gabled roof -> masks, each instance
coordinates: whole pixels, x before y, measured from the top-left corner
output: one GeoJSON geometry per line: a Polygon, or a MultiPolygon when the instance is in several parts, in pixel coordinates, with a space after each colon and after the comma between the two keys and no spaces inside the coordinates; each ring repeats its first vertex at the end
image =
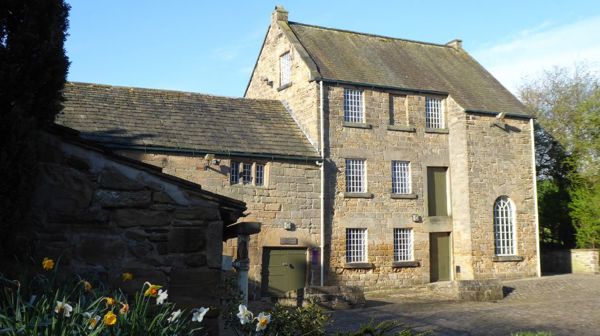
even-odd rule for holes
{"type": "Polygon", "coordinates": [[[82,137],[97,141],[111,147],[184,150],[189,152],[270,157],[275,156],[301,159],[318,157],[318,153],[310,143],[280,101],[222,97],[195,93],[69,82],[65,86],[64,93],[65,99],[63,111],[56,117],[56,123],[72,128],[80,132],[82,137]]]}
{"type": "Polygon", "coordinates": [[[528,116],[523,104],[505,88],[464,50],[450,46],[394,38],[289,22],[287,24],[309,56],[316,66],[321,80],[368,86],[446,94],[452,96],[466,111],[485,112],[503,112],[514,115],[528,116]]]}

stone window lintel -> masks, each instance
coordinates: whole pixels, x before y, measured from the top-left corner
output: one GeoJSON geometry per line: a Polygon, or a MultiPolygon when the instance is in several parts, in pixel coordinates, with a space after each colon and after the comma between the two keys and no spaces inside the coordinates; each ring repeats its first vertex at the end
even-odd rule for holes
{"type": "Polygon", "coordinates": [[[408,132],[412,132],[412,133],[416,132],[416,127],[404,125],[398,125],[392,124],[394,125],[388,125],[386,130],[393,131],[408,132]]]}
{"type": "Polygon", "coordinates": [[[343,127],[354,128],[371,129],[372,127],[372,125],[367,123],[363,123],[351,122],[344,121],[343,123],[343,127]]]}
{"type": "Polygon", "coordinates": [[[355,263],[346,263],[344,266],[345,269],[370,269],[374,268],[374,265],[372,263],[364,262],[357,262],[355,263]]]}
{"type": "Polygon", "coordinates": [[[515,255],[513,256],[495,256],[492,258],[493,262],[520,262],[524,261],[524,257],[523,256],[519,256],[515,255]]]}
{"type": "Polygon", "coordinates": [[[425,131],[425,133],[432,133],[443,134],[447,134],[449,133],[449,129],[447,128],[426,128],[425,131]]]}
{"type": "Polygon", "coordinates": [[[420,267],[420,261],[396,261],[392,263],[392,267],[395,268],[405,268],[420,267]]]}
{"type": "Polygon", "coordinates": [[[391,199],[417,199],[419,195],[412,193],[410,194],[391,194],[391,199]]]}
{"type": "Polygon", "coordinates": [[[345,192],[344,195],[345,198],[366,198],[370,199],[373,198],[373,194],[371,193],[359,193],[349,192],[345,192]]]}
{"type": "Polygon", "coordinates": [[[288,82],[290,83],[287,83],[278,87],[277,90],[277,91],[281,91],[288,88],[292,86],[292,82],[288,82]]]}

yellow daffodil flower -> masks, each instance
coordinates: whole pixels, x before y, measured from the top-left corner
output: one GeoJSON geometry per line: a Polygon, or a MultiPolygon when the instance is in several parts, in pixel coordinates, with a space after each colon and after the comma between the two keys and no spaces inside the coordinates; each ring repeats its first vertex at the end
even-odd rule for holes
{"type": "Polygon", "coordinates": [[[53,269],[55,264],[53,259],[48,258],[44,258],[42,262],[42,266],[44,270],[49,271],[53,269]]]}
{"type": "Polygon", "coordinates": [[[129,272],[124,272],[121,277],[123,282],[133,280],[133,274],[129,272]]]}
{"type": "Polygon", "coordinates": [[[109,297],[105,297],[104,299],[106,303],[107,306],[114,306],[116,302],[114,298],[109,297]]]}
{"type": "Polygon", "coordinates": [[[112,326],[116,324],[117,320],[117,316],[111,311],[109,311],[104,315],[103,320],[104,324],[108,326],[112,326]]]}
{"type": "Polygon", "coordinates": [[[84,289],[86,292],[90,292],[92,289],[93,288],[91,283],[85,280],[82,281],[84,289]]]}
{"type": "Polygon", "coordinates": [[[258,315],[257,320],[256,332],[257,332],[261,331],[267,328],[267,327],[270,322],[271,316],[270,314],[266,314],[263,312],[262,312],[258,315]]]}
{"type": "Polygon", "coordinates": [[[148,282],[147,282],[144,284],[149,286],[148,287],[144,293],[144,296],[148,296],[155,297],[158,295],[160,287],[161,288],[163,287],[159,285],[153,285],[148,282]]]}

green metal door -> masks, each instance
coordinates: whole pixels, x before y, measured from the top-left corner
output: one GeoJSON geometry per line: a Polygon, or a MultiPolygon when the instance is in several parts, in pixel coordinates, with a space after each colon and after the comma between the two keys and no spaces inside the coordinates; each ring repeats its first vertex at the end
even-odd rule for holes
{"type": "Polygon", "coordinates": [[[439,233],[430,233],[430,248],[431,282],[444,281],[450,281],[450,232],[441,232],[439,233]]]}
{"type": "Polygon", "coordinates": [[[305,287],[307,260],[306,262],[307,255],[305,249],[293,249],[265,248],[263,255],[262,293],[266,296],[280,296],[288,291],[305,287]]]}
{"type": "Polygon", "coordinates": [[[446,189],[447,167],[427,167],[428,191],[428,216],[448,216],[447,187],[446,189]]]}

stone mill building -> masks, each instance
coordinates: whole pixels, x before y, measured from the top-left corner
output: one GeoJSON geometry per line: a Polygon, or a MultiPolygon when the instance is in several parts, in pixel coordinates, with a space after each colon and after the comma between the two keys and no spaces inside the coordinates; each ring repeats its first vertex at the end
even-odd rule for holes
{"type": "MultiPolygon", "coordinates": [[[[272,19],[243,98],[229,98],[193,93],[69,82],[65,89],[66,104],[56,123],[78,130],[81,135],[121,155],[162,168],[162,172],[200,184],[206,190],[245,202],[247,209],[245,220],[262,222],[262,230],[250,241],[251,277],[254,295],[276,295],[299,287],[322,285],[353,285],[369,290],[388,289],[440,281],[519,278],[540,275],[532,120],[521,103],[463,49],[459,39],[440,45],[290,22],[286,10],[278,6],[272,14],[272,19]]],[[[233,255],[235,247],[230,241],[224,245],[224,254],[233,255]]]]}

